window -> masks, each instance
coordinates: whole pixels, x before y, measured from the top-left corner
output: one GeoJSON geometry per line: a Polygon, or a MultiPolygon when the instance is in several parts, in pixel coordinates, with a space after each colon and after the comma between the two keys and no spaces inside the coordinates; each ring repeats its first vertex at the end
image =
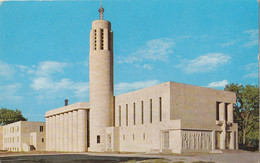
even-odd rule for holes
{"type": "Polygon", "coordinates": [[[97,41],[96,36],[96,29],[94,30],[95,34],[95,51],[96,49],[96,39],[97,41]]]}
{"type": "Polygon", "coordinates": [[[125,140],[125,135],[123,135],[123,140],[125,140]]]}
{"type": "Polygon", "coordinates": [[[133,133],[133,141],[135,139],[135,135],[133,133]]]}
{"type": "Polygon", "coordinates": [[[42,142],[44,142],[44,138],[42,138],[42,142]]]}
{"type": "Polygon", "coordinates": [[[227,122],[228,118],[228,105],[230,104],[226,103],[225,104],[225,119],[227,122]]]}
{"type": "Polygon", "coordinates": [[[136,113],[135,103],[133,103],[133,123],[135,126],[136,122],[136,115],[135,117],[136,113]]]}
{"type": "Polygon", "coordinates": [[[143,133],[143,140],[145,140],[145,133],[143,133]]]}
{"type": "Polygon", "coordinates": [[[19,135],[17,138],[17,143],[19,143],[19,135]]]}
{"type": "Polygon", "coordinates": [[[152,99],[150,99],[150,123],[152,123],[152,99]]]}
{"type": "Polygon", "coordinates": [[[121,126],[121,106],[119,106],[119,126],[121,126]]]}
{"type": "Polygon", "coordinates": [[[97,144],[101,143],[100,142],[100,135],[97,135],[97,144]]]}
{"type": "Polygon", "coordinates": [[[216,102],[216,120],[219,120],[219,108],[220,102],[216,102]]]}
{"type": "Polygon", "coordinates": [[[128,126],[128,104],[126,104],[126,126],[128,126]]]}
{"type": "Polygon", "coordinates": [[[163,98],[159,97],[159,121],[162,121],[162,99],[163,98]]]}
{"type": "Polygon", "coordinates": [[[105,49],[104,48],[104,31],[105,30],[101,29],[101,50],[105,49]]]}
{"type": "Polygon", "coordinates": [[[40,132],[43,132],[43,126],[40,126],[40,132]]]}
{"type": "Polygon", "coordinates": [[[19,132],[19,126],[17,126],[17,132],[19,132]]]}
{"type": "Polygon", "coordinates": [[[144,124],[144,114],[143,105],[143,101],[141,101],[141,123],[144,124]]]}

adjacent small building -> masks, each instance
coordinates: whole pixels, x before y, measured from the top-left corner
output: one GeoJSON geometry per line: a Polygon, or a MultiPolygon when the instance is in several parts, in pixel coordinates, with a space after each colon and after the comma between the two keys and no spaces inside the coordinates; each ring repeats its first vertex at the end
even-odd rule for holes
{"type": "Polygon", "coordinates": [[[35,122],[23,121],[19,121],[3,126],[2,125],[2,129],[3,137],[2,135],[3,144],[2,148],[3,150],[12,151],[28,151],[35,150],[44,151],[45,149],[45,122],[35,122]]]}

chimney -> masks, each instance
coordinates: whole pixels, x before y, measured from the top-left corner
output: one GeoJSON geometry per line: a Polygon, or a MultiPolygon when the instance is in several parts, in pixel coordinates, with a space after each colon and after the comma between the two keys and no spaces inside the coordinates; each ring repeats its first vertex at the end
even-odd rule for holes
{"type": "Polygon", "coordinates": [[[68,99],[65,99],[65,106],[69,105],[68,104],[68,99]]]}

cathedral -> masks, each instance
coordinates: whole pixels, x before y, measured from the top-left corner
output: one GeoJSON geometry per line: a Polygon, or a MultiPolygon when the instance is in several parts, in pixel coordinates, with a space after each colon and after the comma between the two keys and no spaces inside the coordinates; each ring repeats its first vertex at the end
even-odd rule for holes
{"type": "Polygon", "coordinates": [[[103,14],[104,10],[102,6],[99,9],[100,19],[92,22],[92,28],[90,32],[89,67],[89,102],[79,102],[74,104],[68,105],[68,101],[65,101],[65,106],[53,110],[47,111],[45,115],[46,121],[46,150],[51,151],[74,152],[133,152],[159,153],[178,153],[201,152],[221,152],[226,149],[234,150],[238,150],[238,127],[236,123],[233,123],[233,104],[236,103],[236,93],[196,86],[173,82],[168,82],[123,94],[114,96],[113,79],[113,34],[110,22],[103,19],[103,14]]]}

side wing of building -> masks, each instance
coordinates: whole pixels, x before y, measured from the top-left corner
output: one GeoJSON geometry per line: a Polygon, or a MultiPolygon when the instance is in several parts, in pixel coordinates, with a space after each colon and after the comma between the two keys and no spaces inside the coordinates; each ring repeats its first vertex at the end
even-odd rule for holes
{"type": "Polygon", "coordinates": [[[169,152],[173,153],[196,152],[208,152],[220,149],[233,149],[237,148],[237,125],[233,123],[233,104],[236,98],[234,93],[224,91],[172,82],[168,82],[154,86],[116,96],[115,97],[115,127],[110,127],[106,129],[107,139],[107,151],[136,152],[169,152]]]}

